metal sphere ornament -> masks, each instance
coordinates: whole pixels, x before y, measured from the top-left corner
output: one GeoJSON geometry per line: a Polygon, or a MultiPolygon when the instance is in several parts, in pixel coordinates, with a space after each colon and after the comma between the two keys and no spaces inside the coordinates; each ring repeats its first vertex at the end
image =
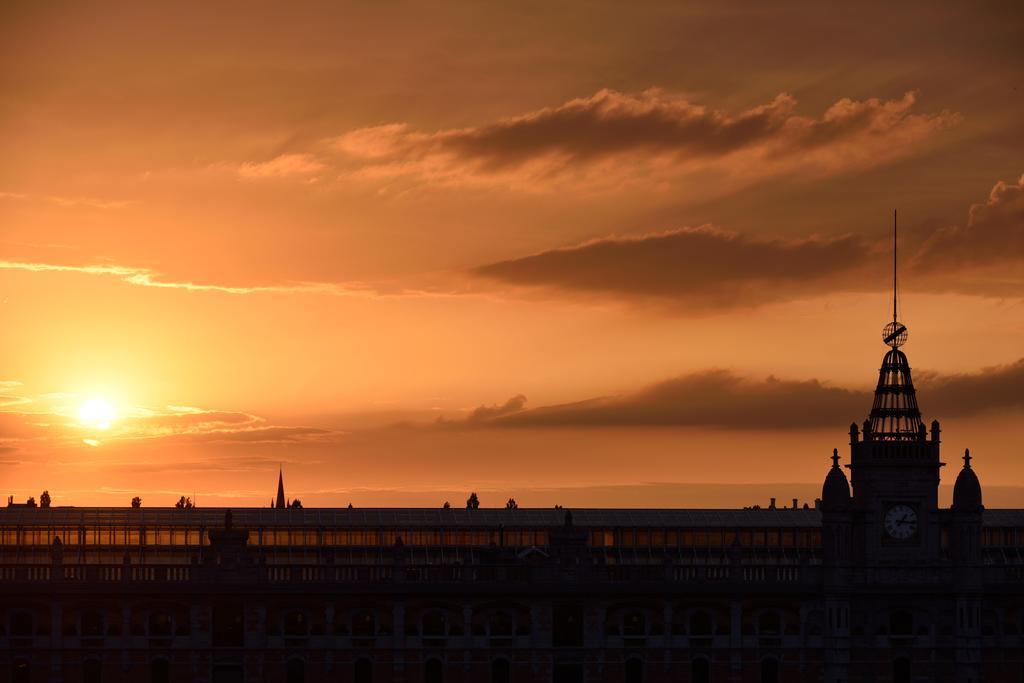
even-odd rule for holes
{"type": "Polygon", "coordinates": [[[908,338],[908,331],[906,326],[897,321],[893,321],[885,326],[882,332],[883,342],[895,349],[899,348],[905,344],[908,338]]]}

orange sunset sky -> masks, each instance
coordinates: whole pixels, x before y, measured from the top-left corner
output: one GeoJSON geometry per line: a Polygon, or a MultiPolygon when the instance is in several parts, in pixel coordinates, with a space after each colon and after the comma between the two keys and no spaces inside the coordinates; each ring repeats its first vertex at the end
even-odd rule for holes
{"type": "Polygon", "coordinates": [[[1024,413],[1024,14],[1019,3],[859,3],[99,2],[15,2],[0,5],[0,489],[20,501],[49,489],[55,505],[167,505],[188,494],[201,506],[267,505],[283,466],[287,493],[309,506],[461,505],[471,489],[490,507],[515,496],[522,506],[736,506],[817,496],[833,446],[845,455],[849,423],[866,418],[883,351],[879,331],[891,317],[891,216],[900,209],[900,306],[924,418],[942,420],[947,484],[969,445],[990,507],[1024,506],[1021,430],[1024,413]]]}

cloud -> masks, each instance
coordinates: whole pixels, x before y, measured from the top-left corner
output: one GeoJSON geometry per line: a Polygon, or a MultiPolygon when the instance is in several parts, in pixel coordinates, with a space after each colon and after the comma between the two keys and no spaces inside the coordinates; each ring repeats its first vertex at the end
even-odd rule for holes
{"type": "Polygon", "coordinates": [[[50,195],[34,195],[11,192],[0,192],[0,199],[20,201],[40,201],[64,207],[83,207],[103,210],[108,209],[120,209],[134,204],[137,202],[126,200],[109,200],[91,197],[73,197],[50,195]]]}
{"type": "MultiPolygon", "coordinates": [[[[965,225],[951,226],[938,230],[928,239],[915,259],[914,266],[923,270],[944,269],[951,267],[991,266],[1000,264],[1021,267],[1024,262],[1024,174],[1015,183],[997,182],[991,191],[987,201],[971,205],[965,225]]],[[[1022,279],[1018,270],[1017,282],[1022,279]]]]}
{"type": "MultiPolygon", "coordinates": [[[[779,379],[771,376],[762,380],[747,378],[725,369],[713,369],[677,377],[653,384],[635,392],[525,410],[525,399],[519,395],[505,404],[510,409],[477,408],[478,419],[468,419],[462,425],[528,428],[565,427],[701,427],[739,429],[799,429],[843,425],[867,416],[872,402],[872,391],[837,387],[816,379],[802,380],[779,379]]],[[[987,368],[978,372],[942,376],[934,373],[918,373],[918,392],[925,416],[946,417],[996,413],[1024,409],[1024,362],[1024,357],[1014,363],[987,368]]]]}
{"type": "Polygon", "coordinates": [[[455,421],[442,417],[437,420],[437,424],[452,424],[456,425],[481,424],[505,416],[514,414],[523,410],[527,401],[526,395],[518,394],[508,399],[504,404],[487,406],[483,405],[479,406],[463,419],[455,421]]]}
{"type": "Polygon", "coordinates": [[[611,294],[626,297],[649,297],[674,300],[680,306],[700,309],[747,306],[845,287],[859,286],[865,280],[850,275],[870,264],[871,251],[860,239],[848,236],[830,239],[758,240],[706,226],[649,234],[638,237],[608,237],[579,245],[481,266],[471,271],[476,276],[516,286],[539,287],[563,292],[611,294]]]}
{"type": "Polygon", "coordinates": [[[384,295],[360,283],[300,282],[275,285],[237,286],[161,280],[158,274],[147,268],[113,265],[69,265],[0,260],[0,270],[16,270],[32,272],[49,272],[72,273],[115,277],[130,285],[163,289],[175,289],[193,292],[209,292],[236,295],[275,293],[293,294],[298,293],[323,294],[334,296],[359,297],[367,297],[384,295]]]}
{"type": "Polygon", "coordinates": [[[1024,409],[1024,357],[1013,363],[985,368],[978,372],[947,375],[939,375],[932,373],[920,373],[918,383],[924,390],[922,398],[930,412],[937,415],[971,415],[1024,409]]]}
{"type": "Polygon", "coordinates": [[[424,133],[396,123],[354,130],[335,139],[332,146],[360,165],[354,174],[375,178],[413,175],[448,184],[484,183],[517,184],[540,189],[567,180],[614,185],[639,172],[641,181],[719,166],[730,174],[756,176],[796,169],[831,172],[875,166],[905,155],[934,134],[959,122],[960,115],[946,111],[933,114],[911,113],[917,97],[912,91],[897,100],[838,100],[819,117],[797,115],[795,99],[783,92],[768,103],[735,113],[718,111],[656,88],[631,94],[606,89],[588,97],[476,127],[424,133]]]}
{"type": "Polygon", "coordinates": [[[208,410],[187,406],[169,406],[159,409],[127,408],[111,422],[109,428],[100,430],[81,424],[73,415],[78,396],[61,396],[26,397],[26,402],[38,406],[36,413],[0,409],[0,434],[4,445],[33,442],[55,445],[77,445],[84,441],[92,445],[124,443],[241,443],[252,444],[334,442],[344,437],[345,431],[301,425],[284,425],[269,423],[265,418],[244,412],[208,410]]]}
{"type": "Polygon", "coordinates": [[[256,163],[247,162],[240,165],[237,172],[244,178],[255,179],[296,176],[311,176],[323,170],[326,166],[317,160],[313,155],[304,153],[293,153],[280,155],[266,162],[256,163]]]}

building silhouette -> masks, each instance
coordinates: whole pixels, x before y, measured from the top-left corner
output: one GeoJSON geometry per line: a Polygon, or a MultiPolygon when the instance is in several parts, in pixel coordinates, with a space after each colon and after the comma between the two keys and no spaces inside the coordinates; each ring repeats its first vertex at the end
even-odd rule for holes
{"type": "Polygon", "coordinates": [[[356,682],[733,682],[967,682],[1024,681],[1024,510],[986,510],[970,453],[964,453],[949,509],[938,504],[941,434],[939,422],[924,425],[903,344],[907,329],[895,321],[884,333],[888,344],[868,418],[849,427],[850,457],[845,465],[833,450],[818,506],[731,510],[689,509],[305,509],[288,506],[281,472],[273,505],[266,509],[36,508],[0,509],[0,682],[63,681],[356,682]]]}

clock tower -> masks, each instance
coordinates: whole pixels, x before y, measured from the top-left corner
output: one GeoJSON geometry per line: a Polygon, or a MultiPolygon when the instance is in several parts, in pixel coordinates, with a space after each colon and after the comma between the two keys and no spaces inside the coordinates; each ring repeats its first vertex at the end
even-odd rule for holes
{"type": "MultiPolygon", "coordinates": [[[[890,347],[882,359],[871,412],[860,431],[855,423],[850,427],[851,516],[854,563],[867,567],[898,566],[904,568],[938,563],[941,555],[941,529],[938,507],[938,489],[940,477],[940,429],[938,421],[932,421],[929,431],[922,420],[907,355],[900,349],[908,341],[908,329],[898,318],[895,213],[894,216],[893,275],[893,319],[882,330],[883,342],[890,347]]],[[[876,580],[886,580],[888,574],[883,570],[873,575],[876,580]]],[[[913,570],[900,575],[901,580],[911,579],[913,570]]]]}
{"type": "Polygon", "coordinates": [[[852,493],[851,507],[854,562],[866,566],[898,565],[902,567],[935,564],[940,560],[941,534],[938,506],[938,488],[940,477],[940,427],[937,421],[932,422],[930,430],[926,429],[918,407],[907,356],[898,348],[906,338],[906,328],[897,321],[886,327],[887,340],[895,333],[899,336],[889,341],[892,347],[883,358],[870,415],[859,431],[856,424],[851,425],[850,462],[852,493]]]}

